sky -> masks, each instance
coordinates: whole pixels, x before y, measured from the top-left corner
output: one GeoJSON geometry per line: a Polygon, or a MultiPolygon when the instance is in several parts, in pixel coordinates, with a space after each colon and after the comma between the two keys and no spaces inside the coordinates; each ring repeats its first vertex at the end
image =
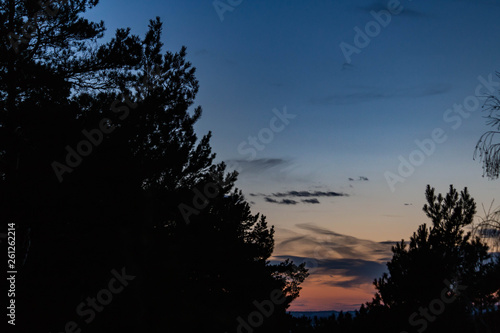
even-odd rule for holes
{"type": "Polygon", "coordinates": [[[276,229],[273,260],[293,259],[295,263],[306,262],[312,274],[303,285],[300,297],[291,304],[290,311],[353,310],[374,296],[372,281],[385,271],[394,242],[409,238],[421,223],[430,223],[423,211],[425,187],[428,183],[440,193],[447,193],[451,183],[460,191],[466,186],[478,204],[478,214],[495,199],[500,203],[499,180],[493,181],[483,177],[481,162],[473,159],[475,144],[488,128],[482,107],[485,95],[497,93],[500,88],[500,42],[499,2],[494,0],[308,1],[222,0],[218,1],[172,0],[106,0],[84,15],[95,21],[103,20],[108,30],[103,41],[109,40],[117,28],[131,27],[133,34],[144,36],[149,20],[159,16],[163,23],[164,50],[177,51],[186,46],[189,60],[197,69],[200,88],[195,104],[203,107],[202,118],[195,127],[199,137],[212,130],[211,146],[217,155],[216,162],[223,161],[241,173],[237,185],[251,204],[253,213],[261,212],[276,229]]]}

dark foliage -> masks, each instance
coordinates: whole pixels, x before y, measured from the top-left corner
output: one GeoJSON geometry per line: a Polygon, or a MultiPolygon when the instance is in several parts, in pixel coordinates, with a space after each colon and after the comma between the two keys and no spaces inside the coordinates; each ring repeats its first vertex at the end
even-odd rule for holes
{"type": "Polygon", "coordinates": [[[192,127],[202,114],[201,107],[192,108],[198,87],[194,69],[186,59],[186,50],[162,53],[160,19],[152,20],[145,38],[132,35],[129,29],[118,30],[110,43],[97,45],[104,32],[104,23],[91,23],[80,15],[99,1],[60,1],[46,9],[36,1],[0,1],[1,28],[0,61],[0,170],[1,220],[16,223],[18,243],[18,329],[24,332],[66,330],[66,325],[90,332],[144,331],[149,332],[178,331],[187,332],[236,330],[238,316],[246,318],[255,309],[254,300],[261,302],[269,299],[273,290],[281,291],[286,297],[260,326],[261,330],[276,330],[286,317],[285,310],[298,295],[301,282],[308,276],[304,265],[297,266],[289,261],[273,266],[268,261],[274,246],[274,228],[268,226],[265,217],[252,214],[241,192],[233,186],[238,174],[226,172],[224,163],[216,164],[209,144],[211,133],[198,139],[192,127]],[[104,291],[116,274],[125,274],[131,280],[108,302],[104,291]],[[89,297],[108,303],[91,309],[89,297]],[[27,34],[26,29],[26,18],[33,23],[27,34]]]}

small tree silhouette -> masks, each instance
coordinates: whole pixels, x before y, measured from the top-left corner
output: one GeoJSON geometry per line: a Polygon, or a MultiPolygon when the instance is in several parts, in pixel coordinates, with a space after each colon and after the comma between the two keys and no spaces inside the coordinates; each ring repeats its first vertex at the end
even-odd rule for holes
{"type": "Polygon", "coordinates": [[[471,225],[476,211],[476,205],[466,188],[459,194],[452,185],[447,196],[436,195],[434,189],[427,185],[426,194],[427,203],[423,209],[432,222],[430,228],[425,224],[421,225],[411,238],[409,244],[403,240],[391,249],[394,254],[392,260],[387,265],[389,272],[374,281],[377,292],[372,302],[367,303],[369,318],[373,325],[387,332],[398,332],[408,327],[409,319],[414,318],[410,323],[421,331],[425,329],[429,332],[440,332],[444,331],[465,332],[473,331],[471,324],[475,310],[489,307],[497,301],[494,295],[499,288],[498,280],[495,283],[495,263],[491,261],[491,256],[488,252],[488,246],[477,237],[473,237],[472,232],[465,232],[464,228],[471,225]],[[444,312],[428,321],[419,310],[429,308],[433,301],[440,298],[444,290],[452,286],[466,286],[466,289],[455,294],[456,298],[451,304],[446,304],[444,312]]]}

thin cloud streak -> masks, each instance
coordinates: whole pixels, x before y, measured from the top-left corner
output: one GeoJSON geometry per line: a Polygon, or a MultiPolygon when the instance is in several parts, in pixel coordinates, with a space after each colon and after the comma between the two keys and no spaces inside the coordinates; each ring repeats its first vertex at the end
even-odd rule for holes
{"type": "Polygon", "coordinates": [[[321,204],[317,197],[346,197],[350,195],[343,193],[339,192],[327,191],[289,191],[287,192],[279,192],[270,194],[254,193],[250,193],[249,195],[254,197],[259,196],[263,196],[265,201],[269,203],[281,204],[288,205],[295,205],[300,202],[289,198],[310,198],[308,199],[302,199],[301,202],[305,204],[321,204]],[[279,200],[272,198],[284,198],[279,200]]]}
{"type": "Polygon", "coordinates": [[[324,105],[328,106],[333,105],[344,105],[364,103],[376,100],[386,100],[396,98],[416,98],[443,94],[449,92],[452,88],[452,84],[443,83],[441,84],[434,84],[424,87],[412,87],[395,89],[395,90],[391,92],[377,87],[356,87],[349,92],[337,93],[319,97],[313,97],[309,99],[309,103],[313,105],[324,105]]]}

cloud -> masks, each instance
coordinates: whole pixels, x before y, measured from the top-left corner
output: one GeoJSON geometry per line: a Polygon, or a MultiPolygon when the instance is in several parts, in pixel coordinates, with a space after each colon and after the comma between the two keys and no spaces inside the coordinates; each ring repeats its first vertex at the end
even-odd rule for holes
{"type": "Polygon", "coordinates": [[[390,246],[397,244],[395,243],[399,243],[395,241],[384,241],[382,242],[378,242],[381,244],[385,244],[392,245],[390,246]]]}
{"type": "MultiPolygon", "coordinates": [[[[378,12],[384,10],[388,10],[388,1],[376,1],[371,4],[366,6],[357,6],[356,8],[361,11],[370,13],[372,11],[378,12]]],[[[400,14],[396,15],[392,15],[392,17],[397,16],[422,17],[430,16],[420,11],[409,8],[408,8],[407,4],[405,4],[401,6],[403,9],[400,14]]]]}
{"type": "Polygon", "coordinates": [[[477,5],[478,4],[491,5],[496,6],[500,6],[500,2],[499,4],[497,0],[452,0],[455,2],[466,2],[477,5]]]}
{"type": "Polygon", "coordinates": [[[321,250],[322,259],[357,259],[362,258],[366,260],[385,261],[392,259],[391,246],[398,242],[393,241],[377,242],[369,240],[360,239],[355,237],[334,232],[311,223],[301,223],[294,226],[306,233],[299,233],[289,230],[284,231],[280,233],[290,235],[276,243],[276,254],[287,253],[292,251],[297,255],[312,258],[318,257],[318,249],[321,250]]]}
{"type": "MultiPolygon", "coordinates": [[[[347,288],[355,288],[365,284],[371,284],[376,277],[381,277],[383,273],[388,271],[387,270],[385,263],[360,259],[323,259],[319,260],[314,260],[314,267],[313,274],[316,275],[316,280],[321,276],[323,276],[320,283],[325,285],[336,286],[347,288]]],[[[299,264],[305,262],[307,267],[312,262],[311,258],[292,256],[278,256],[277,258],[282,261],[288,258],[296,264],[299,264]]]]}
{"type": "Polygon", "coordinates": [[[500,237],[500,230],[496,228],[480,228],[478,231],[478,232],[481,237],[488,238],[493,238],[495,239],[500,237]]]}
{"type": "Polygon", "coordinates": [[[289,191],[287,192],[279,192],[270,194],[254,193],[250,193],[249,195],[254,197],[259,196],[263,196],[265,201],[270,203],[291,205],[295,205],[300,202],[289,198],[311,198],[301,200],[302,203],[307,204],[320,204],[320,201],[316,198],[321,197],[331,197],[350,196],[347,194],[339,192],[327,191],[289,191]],[[276,198],[284,198],[280,200],[273,199],[273,197],[276,198]]]}
{"type": "Polygon", "coordinates": [[[410,87],[397,90],[393,95],[395,97],[423,97],[444,94],[452,89],[452,85],[448,83],[435,83],[427,86],[414,87],[410,87]]]}
{"type": "Polygon", "coordinates": [[[279,158],[262,158],[249,161],[244,159],[236,159],[226,160],[225,162],[228,166],[228,168],[237,170],[241,173],[258,173],[272,168],[281,167],[288,165],[290,161],[285,159],[279,158]]]}
{"type": "Polygon", "coordinates": [[[297,204],[297,201],[289,199],[283,199],[280,201],[278,201],[274,199],[267,197],[266,197],[263,199],[267,202],[279,204],[289,205],[293,205],[297,204]]]}
{"type": "Polygon", "coordinates": [[[331,192],[317,191],[287,191],[289,192],[279,193],[274,193],[270,196],[279,197],[331,197],[344,196],[348,196],[348,194],[329,191],[331,192]]]}
{"type": "Polygon", "coordinates": [[[387,271],[386,264],[377,262],[358,259],[340,259],[336,260],[321,260],[318,273],[342,275],[347,279],[343,280],[335,280],[325,281],[324,284],[349,288],[352,287],[358,287],[364,284],[371,284],[376,277],[381,277],[383,273],[387,271]]]}
{"type": "Polygon", "coordinates": [[[397,242],[391,241],[376,242],[338,233],[311,223],[304,223],[295,225],[304,233],[299,233],[286,229],[280,230],[280,234],[288,235],[276,243],[275,255],[272,260],[282,260],[289,258],[297,264],[305,262],[311,273],[311,277],[315,282],[333,286],[348,287],[359,287],[365,284],[371,284],[374,278],[380,277],[386,270],[386,262],[393,258],[391,249],[397,242]]]}
{"type": "Polygon", "coordinates": [[[368,181],[370,180],[366,177],[364,176],[360,176],[356,179],[352,178],[348,178],[349,181],[368,181]]]}
{"type": "Polygon", "coordinates": [[[305,203],[315,204],[319,204],[320,202],[319,203],[318,199],[314,198],[312,199],[305,199],[301,201],[305,203]]]}
{"type": "Polygon", "coordinates": [[[391,91],[378,87],[350,87],[344,92],[340,92],[319,97],[313,97],[309,99],[309,103],[313,105],[345,105],[363,103],[378,100],[385,100],[395,98],[416,98],[443,94],[451,90],[451,84],[445,83],[434,83],[426,86],[422,86],[402,88],[398,88],[391,91]]]}

